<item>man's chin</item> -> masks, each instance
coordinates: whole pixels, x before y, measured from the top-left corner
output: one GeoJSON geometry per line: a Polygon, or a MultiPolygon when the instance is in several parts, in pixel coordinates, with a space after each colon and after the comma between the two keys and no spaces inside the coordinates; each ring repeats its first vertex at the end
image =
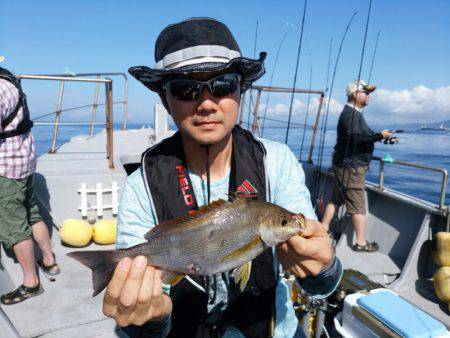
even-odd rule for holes
{"type": "Polygon", "coordinates": [[[203,131],[195,133],[195,135],[192,135],[194,140],[199,144],[202,145],[213,145],[219,143],[226,137],[226,133],[222,130],[217,130],[215,131],[203,131]]]}

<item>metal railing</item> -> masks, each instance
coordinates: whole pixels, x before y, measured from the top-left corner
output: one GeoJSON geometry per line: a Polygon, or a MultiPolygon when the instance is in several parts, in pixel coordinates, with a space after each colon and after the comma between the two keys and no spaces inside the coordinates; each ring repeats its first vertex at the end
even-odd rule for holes
{"type": "MultiPolygon", "coordinates": [[[[296,88],[293,90],[292,88],[280,87],[258,86],[255,85],[250,88],[257,91],[256,98],[252,106],[253,114],[252,133],[258,132],[259,135],[261,135],[260,131],[259,122],[260,117],[258,115],[261,93],[264,92],[290,93],[311,94],[316,94],[320,95],[319,103],[315,121],[314,125],[307,125],[312,128],[313,132],[311,137],[310,150],[308,158],[308,162],[312,163],[312,158],[315,145],[315,140],[318,129],[319,122],[324,100],[325,92],[321,90],[313,90],[296,88]]],[[[245,106],[245,102],[246,96],[247,91],[242,95],[241,100],[239,123],[239,125],[242,125],[245,106]]],[[[251,113],[251,108],[248,111],[248,121],[251,113]]],[[[308,127],[302,124],[297,124],[306,127],[308,127]]],[[[279,121],[287,123],[287,121],[279,121]]],[[[265,119],[270,120],[269,117],[265,119]]]]}
{"type": "MultiPolygon", "coordinates": [[[[445,205],[446,191],[448,179],[448,174],[447,170],[443,168],[414,163],[401,161],[397,160],[393,160],[388,162],[390,164],[396,164],[402,166],[431,171],[435,172],[439,172],[442,176],[441,187],[439,202],[439,209],[444,211],[445,205]]],[[[384,190],[384,169],[386,161],[379,157],[373,156],[372,159],[380,162],[379,169],[379,183],[378,185],[380,190],[384,190]]]]}
{"type": "MultiPolygon", "coordinates": [[[[98,77],[94,79],[91,78],[77,77],[65,75],[61,76],[55,75],[17,75],[17,78],[25,79],[55,81],[60,81],[60,85],[56,115],[54,125],[52,144],[49,153],[55,153],[57,149],[56,145],[58,133],[59,125],[66,124],[71,124],[69,123],[63,123],[59,122],[61,113],[62,99],[64,91],[65,82],[77,82],[98,83],[96,84],[105,83],[105,124],[107,139],[106,137],[107,157],[109,161],[109,168],[114,169],[113,150],[113,96],[112,91],[113,87],[112,85],[113,81],[107,78],[105,79],[98,77]]],[[[95,123],[94,119],[91,123],[95,123]]]]}
{"type": "MultiPolygon", "coordinates": [[[[112,102],[115,103],[120,103],[124,105],[123,118],[123,123],[122,128],[123,130],[127,129],[128,100],[128,78],[125,73],[117,72],[103,72],[99,73],[84,73],[62,74],[46,74],[42,76],[70,77],[87,77],[94,76],[99,79],[103,76],[120,76],[124,78],[124,100],[122,101],[112,102]]],[[[95,122],[96,112],[98,106],[103,104],[98,104],[99,86],[100,82],[97,82],[96,88],[94,96],[94,102],[92,105],[93,108],[91,122],[89,125],[91,126],[89,135],[90,133],[91,137],[93,134],[95,122]]]]}

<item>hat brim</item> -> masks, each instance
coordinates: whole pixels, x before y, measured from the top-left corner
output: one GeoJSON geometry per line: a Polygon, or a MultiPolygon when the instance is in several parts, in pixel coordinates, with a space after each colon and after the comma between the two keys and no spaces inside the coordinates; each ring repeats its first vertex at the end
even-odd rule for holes
{"type": "Polygon", "coordinates": [[[374,85],[366,85],[362,88],[368,93],[371,93],[376,90],[376,86],[374,85]]]}
{"type": "Polygon", "coordinates": [[[208,62],[204,63],[187,65],[182,67],[171,69],[153,69],[146,66],[137,66],[129,68],[129,73],[151,90],[157,92],[161,92],[164,81],[170,78],[182,76],[188,76],[197,73],[206,73],[236,72],[242,75],[241,87],[242,91],[247,90],[251,85],[255,81],[262,77],[265,72],[264,61],[266,57],[266,52],[261,52],[258,60],[241,57],[232,59],[228,63],[212,62],[208,62]]]}

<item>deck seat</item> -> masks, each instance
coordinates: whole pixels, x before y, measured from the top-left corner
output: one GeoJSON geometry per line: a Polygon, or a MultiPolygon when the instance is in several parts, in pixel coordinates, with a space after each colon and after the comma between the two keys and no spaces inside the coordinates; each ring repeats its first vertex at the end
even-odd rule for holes
{"type": "Polygon", "coordinates": [[[354,251],[347,245],[339,245],[336,249],[336,254],[342,261],[344,269],[352,269],[360,272],[364,274],[374,281],[386,285],[391,283],[400,275],[401,270],[397,263],[388,255],[381,252],[367,253],[354,251]]]}

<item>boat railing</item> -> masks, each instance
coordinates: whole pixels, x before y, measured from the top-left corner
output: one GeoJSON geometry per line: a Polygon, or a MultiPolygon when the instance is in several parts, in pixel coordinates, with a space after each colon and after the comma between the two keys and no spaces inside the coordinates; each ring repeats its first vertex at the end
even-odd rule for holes
{"type": "MultiPolygon", "coordinates": [[[[121,101],[114,101],[113,104],[123,104],[123,119],[122,128],[123,130],[127,129],[128,100],[128,78],[126,74],[121,72],[99,72],[95,73],[82,73],[60,74],[46,74],[42,76],[70,77],[94,77],[99,78],[117,76],[124,78],[124,99],[121,101]]],[[[92,107],[92,113],[91,122],[89,123],[66,122],[63,124],[71,125],[90,125],[90,130],[89,135],[92,136],[94,132],[94,128],[96,124],[102,125],[103,123],[95,123],[96,113],[98,106],[102,106],[106,103],[98,103],[99,93],[99,88],[100,82],[97,82],[95,91],[93,104],[76,107],[72,109],[92,107]]],[[[40,122],[36,124],[49,124],[40,122]]],[[[65,111],[71,110],[71,108],[63,110],[65,111]]],[[[59,123],[61,125],[64,123],[59,123]]]]}
{"type": "MultiPolygon", "coordinates": [[[[274,92],[283,93],[316,94],[320,95],[320,99],[314,125],[298,124],[293,123],[300,126],[312,128],[312,134],[310,142],[310,150],[307,162],[313,163],[312,159],[314,148],[316,135],[318,130],[324,98],[325,92],[320,90],[296,89],[275,87],[261,86],[253,86],[242,95],[241,100],[239,123],[241,125],[247,125],[247,128],[259,136],[261,136],[261,127],[259,121],[261,119],[283,123],[283,128],[289,128],[288,122],[273,119],[266,117],[262,117],[258,115],[259,111],[261,92],[267,92],[269,93],[274,92]],[[246,107],[245,100],[245,94],[252,91],[256,91],[256,97],[252,105],[249,105],[247,112],[245,112],[246,107]],[[247,123],[243,121],[244,114],[247,113],[247,123]],[[252,123],[250,123],[250,117],[252,117],[252,123]]],[[[443,168],[397,160],[388,161],[395,165],[414,168],[439,173],[441,176],[441,187],[438,208],[440,213],[445,214],[450,213],[450,206],[445,206],[446,193],[446,189],[448,181],[448,174],[447,170],[443,168]]],[[[379,171],[379,176],[378,189],[384,190],[384,183],[385,165],[386,161],[379,157],[373,157],[373,159],[380,162],[379,171]]]]}
{"type": "MultiPolygon", "coordinates": [[[[109,161],[109,168],[114,169],[113,150],[113,80],[108,78],[101,78],[101,75],[105,75],[108,73],[97,73],[95,74],[86,74],[86,76],[96,76],[96,78],[82,77],[64,74],[65,75],[17,75],[18,78],[23,79],[35,80],[60,81],[57,109],[55,113],[55,121],[51,124],[54,126],[53,131],[52,144],[49,153],[55,153],[57,149],[56,145],[57,141],[58,131],[60,125],[71,124],[83,125],[87,124],[91,125],[91,131],[93,126],[101,123],[95,123],[95,113],[98,105],[96,102],[96,97],[98,100],[98,91],[100,83],[104,83],[105,87],[105,122],[100,124],[105,125],[106,133],[107,157],[109,161]],[[96,94],[94,100],[94,108],[92,121],[88,123],[68,122],[64,123],[60,122],[60,116],[62,111],[62,100],[64,92],[64,87],[66,82],[74,82],[97,83],[96,94]]],[[[122,73],[110,73],[114,75],[122,73]]]]}
{"type": "Polygon", "coordinates": [[[446,190],[448,179],[448,173],[446,169],[422,164],[415,163],[389,159],[389,161],[386,161],[382,158],[373,155],[372,159],[380,162],[379,167],[379,179],[378,186],[380,190],[384,190],[384,183],[385,163],[424,170],[441,173],[439,174],[442,175],[439,202],[438,206],[440,210],[445,210],[446,206],[445,207],[446,190]]]}
{"type": "Polygon", "coordinates": [[[262,130],[259,120],[262,119],[269,121],[280,122],[288,124],[287,130],[290,128],[288,122],[269,118],[265,116],[259,116],[260,99],[263,92],[272,93],[309,94],[319,95],[320,97],[314,125],[301,124],[297,123],[290,123],[293,125],[297,125],[305,128],[310,127],[312,131],[308,161],[312,163],[312,158],[314,150],[317,132],[325,97],[325,92],[321,90],[304,89],[298,88],[278,87],[260,86],[254,85],[241,96],[241,101],[239,115],[239,125],[246,124],[248,129],[250,129],[250,116],[252,116],[251,130],[253,134],[258,134],[258,136],[262,136],[262,130]],[[252,91],[256,90],[256,98],[249,108],[247,114],[247,123],[243,122],[243,118],[245,114],[246,100],[246,94],[250,91],[250,98],[252,101],[252,91]]]}

